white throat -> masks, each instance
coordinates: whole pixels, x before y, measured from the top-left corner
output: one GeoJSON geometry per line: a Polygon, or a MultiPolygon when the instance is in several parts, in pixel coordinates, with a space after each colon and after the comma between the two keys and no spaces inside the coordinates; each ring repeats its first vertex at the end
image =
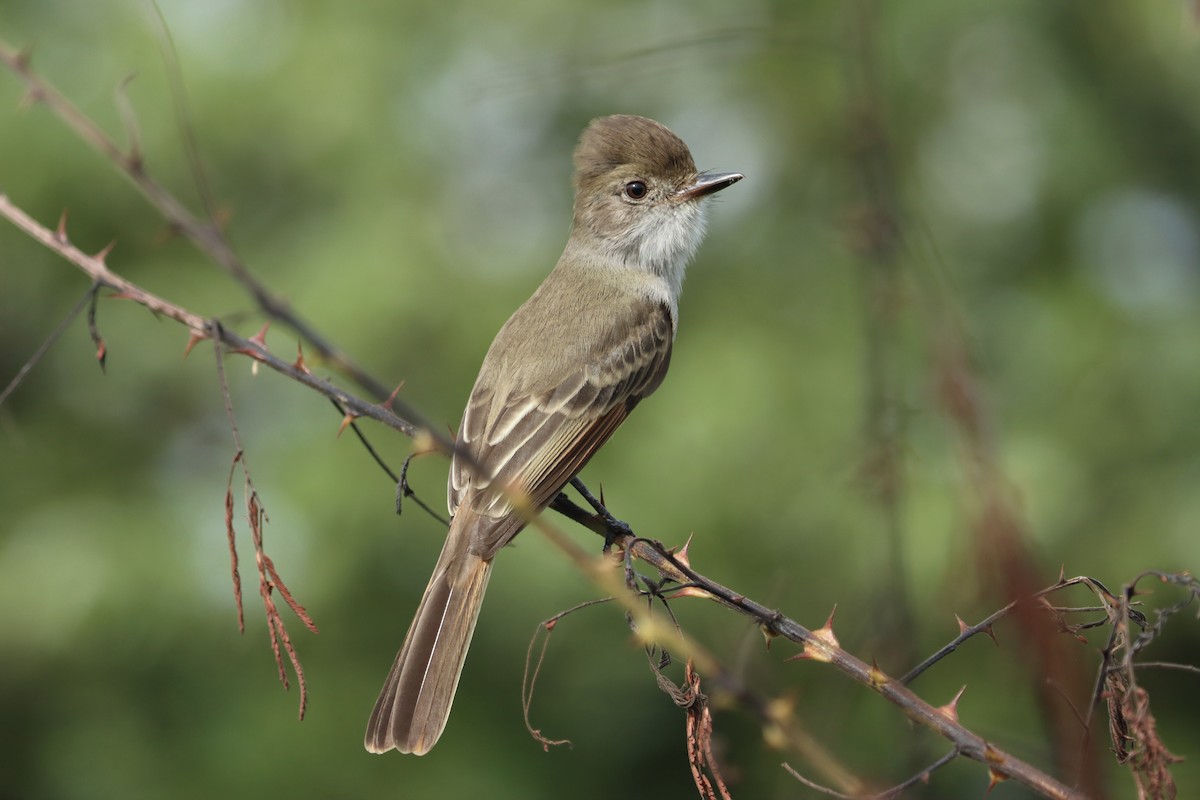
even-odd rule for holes
{"type": "Polygon", "coordinates": [[[707,218],[705,201],[700,200],[675,204],[666,204],[644,209],[644,213],[635,216],[630,227],[619,236],[605,239],[603,243],[607,255],[633,271],[643,273],[647,279],[638,287],[650,298],[668,305],[673,320],[678,320],[678,304],[686,268],[705,235],[707,218]]]}

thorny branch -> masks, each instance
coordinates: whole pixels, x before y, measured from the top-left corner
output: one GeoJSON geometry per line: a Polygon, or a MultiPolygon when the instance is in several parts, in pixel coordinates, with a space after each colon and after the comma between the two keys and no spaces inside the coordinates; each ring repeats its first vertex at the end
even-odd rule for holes
{"type": "Polygon", "coordinates": [[[18,228],[83,271],[93,283],[75,309],[15,377],[0,399],[4,399],[83,308],[89,306],[88,329],[97,346],[97,358],[103,363],[105,348],[95,326],[95,301],[102,289],[114,292],[112,296],[137,302],[157,315],[177,321],[191,331],[185,352],[204,339],[213,340],[218,378],[236,448],[225,498],[226,531],[231,557],[231,569],[238,614],[239,629],[244,630],[241,589],[235,538],[232,483],[234,470],[240,467],[244,478],[245,508],[254,546],[260,593],[267,619],[270,639],[283,685],[289,687],[281,652],[286,652],[300,687],[300,718],[304,716],[307,700],[307,689],[301,664],[272,595],[276,590],[309,630],[318,631],[310,616],[292,596],[263,547],[263,530],[267,517],[251,478],[224,375],[223,356],[226,351],[245,355],[328,396],[346,410],[348,418],[367,416],[427,442],[430,447],[452,449],[452,445],[416,428],[381,406],[370,404],[313,375],[300,356],[291,364],[272,355],[265,344],[265,329],[249,340],[230,331],[216,319],[206,319],[151,293],[111,271],[104,262],[112,246],[95,255],[87,255],[69,242],[63,218],[55,232],[40,225],[0,193],[0,215],[10,220],[18,228]]]}
{"type": "MultiPolygon", "coordinates": [[[[28,52],[19,50],[0,39],[0,63],[25,83],[28,102],[43,105],[82,140],[111,162],[167,221],[176,230],[188,238],[245,289],[268,318],[279,322],[295,332],[337,371],[348,377],[378,401],[388,397],[389,390],[297,313],[288,303],[275,295],[251,273],[234,249],[207,201],[208,219],[200,219],[147,172],[132,115],[123,114],[130,136],[129,150],[123,149],[94,121],[81,111],[52,84],[32,69],[28,52]]],[[[417,427],[423,427],[415,411],[396,401],[395,409],[417,427]]],[[[190,144],[189,156],[194,172],[198,169],[194,144],[190,144]]],[[[182,85],[172,71],[176,90],[182,85]]],[[[186,124],[183,128],[185,137],[190,136],[186,124]]],[[[173,97],[181,101],[177,90],[173,97]]],[[[178,114],[183,118],[184,112],[177,108],[178,114]]]]}
{"type": "MultiPolygon", "coordinates": [[[[934,731],[955,745],[953,753],[919,773],[923,776],[958,754],[987,765],[992,785],[1007,778],[1016,780],[1047,798],[1084,798],[1086,792],[1067,786],[959,725],[957,708],[962,692],[946,705],[934,709],[903,686],[974,634],[992,635],[992,625],[1023,607],[1039,609],[1057,619],[1065,612],[1095,612],[1096,607],[1060,608],[1049,605],[1045,597],[1075,586],[1087,587],[1097,598],[1113,634],[1104,652],[1094,699],[1108,702],[1114,747],[1122,761],[1129,761],[1142,797],[1174,797],[1174,787],[1168,767],[1178,760],[1158,738],[1148,704],[1148,695],[1135,682],[1133,657],[1160,634],[1168,618],[1194,604],[1200,605],[1200,582],[1186,574],[1151,572],[1140,575],[1115,595],[1095,579],[1083,576],[1068,579],[1061,576],[1054,584],[1011,604],[973,627],[959,621],[961,634],[903,679],[894,679],[842,649],[833,632],[832,616],[821,629],[810,630],[791,619],[717,583],[692,569],[686,552],[675,553],[650,540],[633,535],[625,524],[608,525],[598,513],[587,526],[617,547],[655,567],[663,578],[681,590],[661,589],[669,597],[688,596],[707,597],[756,621],[768,636],[779,636],[803,646],[798,658],[826,663],[898,706],[913,721],[934,731]],[[1150,620],[1134,606],[1138,584],[1148,576],[1186,591],[1184,600],[1157,611],[1150,620]],[[1131,621],[1140,631],[1135,637],[1130,630],[1131,621]]],[[[702,662],[703,670],[713,676],[709,682],[728,692],[727,676],[714,661],[702,662]]],[[[1060,631],[1073,636],[1097,623],[1060,624],[1060,631]]],[[[892,798],[907,782],[875,796],[892,798]]],[[[734,693],[743,708],[752,708],[741,691],[734,693]]],[[[687,654],[688,643],[676,641],[673,648],[687,654]]],[[[587,525],[585,510],[578,509],[576,516],[587,525]]],[[[1164,665],[1186,669],[1188,665],[1164,665]]]]}
{"type": "Polygon", "coordinates": [[[369,417],[437,450],[448,453],[453,451],[453,445],[448,436],[430,428],[419,427],[395,414],[384,406],[368,403],[312,373],[300,357],[294,363],[283,360],[271,353],[263,341],[242,337],[220,324],[218,320],[202,317],[151,292],[111,271],[105,263],[112,246],[92,255],[86,254],[69,242],[64,226],[53,232],[29,216],[12,202],[5,193],[0,192],[0,214],[29,236],[74,265],[92,279],[98,289],[111,290],[116,298],[130,300],[148,309],[157,316],[168,318],[183,325],[190,333],[188,349],[200,341],[211,339],[218,341],[232,352],[246,356],[340,403],[352,417],[369,417]]]}
{"type": "MultiPolygon", "coordinates": [[[[1082,798],[1086,796],[959,724],[954,704],[936,708],[914,694],[900,682],[839,647],[830,620],[821,629],[811,630],[786,616],[693,570],[686,559],[647,539],[616,530],[604,530],[600,533],[621,549],[655,567],[664,578],[687,587],[677,594],[709,598],[756,621],[768,636],[780,636],[802,646],[801,658],[829,664],[847,677],[871,689],[901,709],[909,719],[950,741],[959,753],[986,766],[993,782],[1011,778],[1049,798],[1082,798]]],[[[639,599],[610,571],[568,539],[541,516],[532,523],[574,560],[581,570],[611,594],[632,614],[639,634],[665,648],[688,655],[715,688],[729,691],[722,683],[725,674],[714,659],[661,623],[657,623],[639,599]]],[[[770,711],[778,725],[796,729],[789,711],[778,706],[770,711]]],[[[848,776],[847,781],[852,786],[857,781],[848,776]]]]}

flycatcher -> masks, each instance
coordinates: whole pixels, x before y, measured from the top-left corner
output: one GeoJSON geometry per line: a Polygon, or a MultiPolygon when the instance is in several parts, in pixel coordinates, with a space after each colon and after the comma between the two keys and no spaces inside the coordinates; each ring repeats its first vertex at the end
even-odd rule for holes
{"type": "Polygon", "coordinates": [[[448,504],[452,518],[447,539],[410,628],[371,715],[364,740],[367,751],[425,754],[435,745],[446,724],[496,553],[523,529],[528,514],[512,505],[513,491],[525,496],[533,509],[543,510],[610,436],[639,401],[659,387],[668,368],[678,320],[678,304],[684,272],[705,231],[705,198],[743,178],[739,173],[698,173],[687,145],[663,125],[646,118],[622,115],[597,118],[585,129],[574,155],[574,216],[570,236],[555,269],[498,332],[484,360],[462,418],[448,480],[448,504]]]}

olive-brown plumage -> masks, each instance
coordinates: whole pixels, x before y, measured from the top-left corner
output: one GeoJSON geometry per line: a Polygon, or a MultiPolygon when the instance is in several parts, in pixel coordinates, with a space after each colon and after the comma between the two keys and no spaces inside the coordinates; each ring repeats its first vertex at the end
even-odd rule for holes
{"type": "Polygon", "coordinates": [[[698,174],[687,146],[662,124],[637,116],[610,116],[591,122],[575,151],[575,209],[571,234],[557,266],[500,330],[485,357],[463,415],[457,445],[449,476],[448,502],[452,520],[444,546],[415,617],[370,718],[364,742],[368,751],[427,753],[444,730],[496,553],[525,527],[528,518],[512,504],[517,492],[537,510],[544,508],[610,436],[638,402],[659,387],[669,365],[683,271],[704,233],[703,197],[741,179],[741,174],[698,174]]]}

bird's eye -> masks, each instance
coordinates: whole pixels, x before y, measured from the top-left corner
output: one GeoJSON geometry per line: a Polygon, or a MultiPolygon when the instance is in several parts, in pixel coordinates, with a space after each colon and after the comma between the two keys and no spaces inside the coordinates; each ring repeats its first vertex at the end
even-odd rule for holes
{"type": "Polygon", "coordinates": [[[625,195],[631,199],[636,200],[643,199],[647,193],[647,188],[645,183],[641,181],[636,180],[625,183],[624,190],[625,195]]]}

